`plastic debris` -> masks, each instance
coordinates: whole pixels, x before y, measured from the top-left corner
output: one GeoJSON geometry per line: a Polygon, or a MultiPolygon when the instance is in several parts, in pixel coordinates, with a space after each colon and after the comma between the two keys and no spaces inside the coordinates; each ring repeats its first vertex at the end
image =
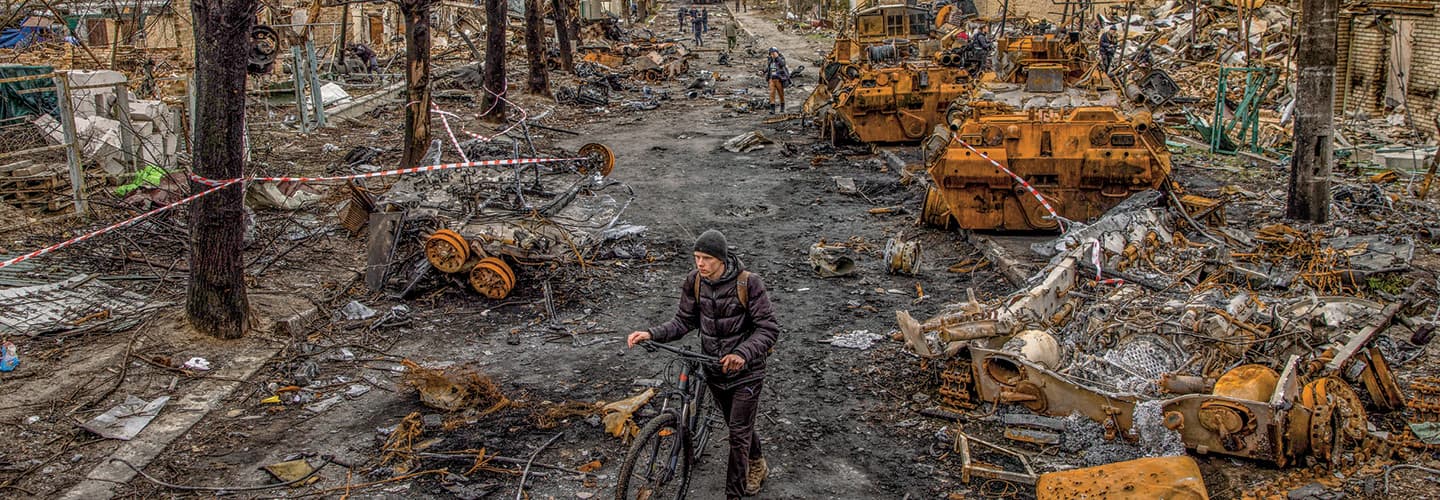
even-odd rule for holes
{"type": "Polygon", "coordinates": [[[86,422],[82,427],[102,437],[110,439],[131,440],[154,419],[169,400],[169,396],[162,396],[151,401],[147,401],[133,396],[127,396],[125,402],[86,422]]]}

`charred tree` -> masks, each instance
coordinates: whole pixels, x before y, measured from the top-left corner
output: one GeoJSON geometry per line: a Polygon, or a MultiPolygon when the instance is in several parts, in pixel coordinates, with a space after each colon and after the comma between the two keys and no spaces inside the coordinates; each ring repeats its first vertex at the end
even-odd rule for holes
{"type": "Polygon", "coordinates": [[[506,103],[503,98],[507,92],[505,65],[505,56],[508,21],[506,0],[485,0],[486,22],[486,49],[483,78],[485,88],[484,103],[485,110],[480,117],[491,122],[501,122],[505,120],[507,109],[506,103]]]}
{"type": "Polygon", "coordinates": [[[555,24],[555,30],[557,35],[558,49],[562,69],[567,72],[574,73],[574,63],[570,26],[571,20],[568,0],[552,0],[552,18],[555,24]]]}
{"type": "Polygon", "coordinates": [[[430,142],[430,118],[431,96],[429,87],[431,55],[430,22],[430,9],[432,0],[397,0],[405,22],[407,94],[405,112],[405,133],[402,164],[406,167],[420,166],[430,142]]]}
{"type": "Polygon", "coordinates": [[[1327,221],[1330,201],[1330,178],[1333,162],[1333,90],[1337,55],[1337,0],[1301,0],[1301,30],[1297,60],[1298,74],[1296,90],[1296,119],[1294,127],[1294,152],[1292,159],[1286,213],[1289,218],[1320,222],[1327,221]]]}
{"type": "Polygon", "coordinates": [[[541,0],[525,0],[525,35],[529,69],[527,83],[527,93],[551,96],[550,92],[546,59],[548,57],[544,38],[545,28],[544,19],[541,13],[541,0]]]}
{"type": "MultiPolygon", "coordinates": [[[[194,0],[192,7],[195,48],[196,128],[192,169],[197,175],[211,179],[236,179],[244,176],[246,67],[251,46],[250,31],[254,22],[255,0],[194,0]]],[[[243,184],[236,183],[196,200],[190,207],[190,256],[185,315],[192,328],[201,333],[224,339],[241,338],[248,326],[248,311],[243,259],[245,221],[244,217],[243,184]]],[[[192,181],[191,188],[196,192],[212,187],[192,181]]]]}

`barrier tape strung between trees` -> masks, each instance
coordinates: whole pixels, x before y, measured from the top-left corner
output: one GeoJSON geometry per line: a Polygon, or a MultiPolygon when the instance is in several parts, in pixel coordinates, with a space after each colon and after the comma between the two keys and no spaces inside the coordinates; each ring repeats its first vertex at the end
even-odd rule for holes
{"type": "Polygon", "coordinates": [[[0,262],[0,269],[51,253],[55,251],[134,224],[145,219],[190,202],[229,186],[246,182],[320,182],[357,179],[410,174],[460,168],[551,163],[581,160],[585,158],[520,158],[464,162],[415,167],[351,175],[318,177],[252,177],[220,180],[208,179],[190,172],[189,177],[194,182],[211,187],[177,201],[80,236],[0,262]]]}
{"type": "Polygon", "coordinates": [[[190,202],[242,181],[238,179],[233,179],[221,183],[207,190],[192,195],[170,204],[163,206],[92,232],[73,238],[69,240],[0,262],[0,268],[4,268],[30,259],[48,254],[60,249],[124,227],[130,226],[139,221],[170,209],[190,202]]]}
{"type": "MultiPolygon", "coordinates": [[[[367,173],[338,176],[312,177],[250,177],[242,180],[254,182],[322,182],[359,179],[427,172],[461,168],[551,163],[570,161],[584,160],[586,158],[520,158],[461,162],[390,170],[367,173]]],[[[213,186],[239,179],[220,180],[208,179],[197,175],[192,172],[188,176],[195,182],[213,186]]]]}

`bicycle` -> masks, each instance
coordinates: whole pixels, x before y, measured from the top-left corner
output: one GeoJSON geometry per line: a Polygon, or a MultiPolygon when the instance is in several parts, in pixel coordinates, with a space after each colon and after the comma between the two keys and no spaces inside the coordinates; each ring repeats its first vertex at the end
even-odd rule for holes
{"type": "Polygon", "coordinates": [[[656,500],[670,498],[683,500],[687,493],[691,471],[704,453],[710,439],[712,427],[723,422],[716,413],[707,407],[708,394],[703,366],[719,366],[718,358],[654,342],[649,341],[639,344],[649,352],[666,351],[678,357],[682,368],[676,385],[664,392],[662,408],[638,433],[620,470],[616,492],[616,500],[656,500]],[[678,401],[678,406],[671,405],[678,401]]]}

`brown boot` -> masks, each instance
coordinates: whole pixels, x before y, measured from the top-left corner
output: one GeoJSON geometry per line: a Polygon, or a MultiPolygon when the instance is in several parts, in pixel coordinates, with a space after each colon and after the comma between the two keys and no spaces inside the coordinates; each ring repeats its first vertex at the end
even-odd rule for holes
{"type": "Polygon", "coordinates": [[[765,479],[768,477],[768,467],[765,458],[759,458],[751,461],[746,475],[745,492],[746,496],[753,496],[757,494],[761,488],[765,479]]]}

